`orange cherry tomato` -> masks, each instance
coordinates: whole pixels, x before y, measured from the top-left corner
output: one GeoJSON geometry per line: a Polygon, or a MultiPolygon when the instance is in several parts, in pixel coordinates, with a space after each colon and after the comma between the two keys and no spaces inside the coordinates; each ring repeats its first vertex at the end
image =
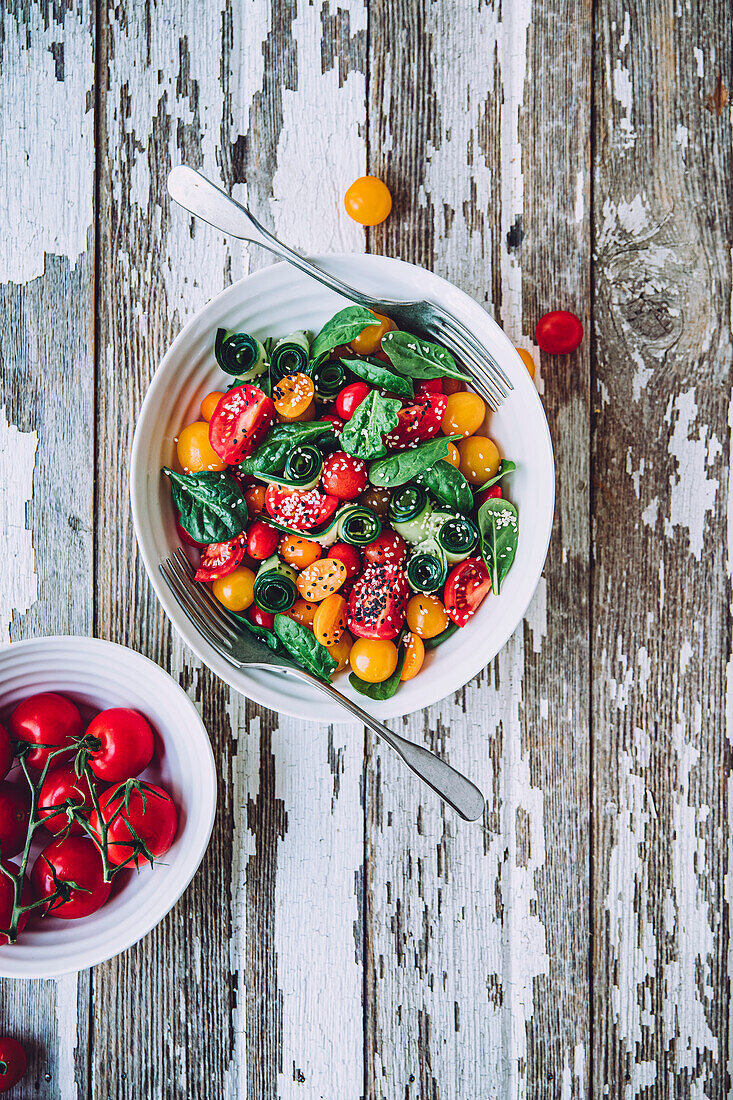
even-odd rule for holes
{"type": "Polygon", "coordinates": [[[455,445],[452,441],[448,441],[448,454],[444,460],[451,464],[455,467],[458,468],[460,464],[460,453],[455,445]]]}
{"type": "Polygon", "coordinates": [[[352,669],[360,679],[370,683],[379,683],[389,678],[395,670],[398,658],[398,648],[391,640],[383,639],[375,639],[357,638],[352,647],[349,655],[349,659],[352,669]]]}
{"type": "Polygon", "coordinates": [[[205,421],[198,421],[187,426],[181,431],[177,441],[177,456],[182,469],[186,473],[196,473],[204,471],[219,471],[225,469],[227,464],[214,450],[209,441],[209,424],[205,421]]]}
{"type": "Polygon", "coordinates": [[[307,601],[303,599],[298,599],[290,609],[283,613],[308,628],[312,629],[315,615],[318,605],[307,601]]]}
{"type": "Polygon", "coordinates": [[[263,512],[265,508],[265,496],[266,490],[264,486],[260,485],[247,487],[243,495],[245,500],[250,514],[258,514],[263,512]]]}
{"type": "Polygon", "coordinates": [[[497,474],[500,466],[501,459],[498,449],[492,440],[484,436],[475,435],[459,440],[458,445],[460,456],[460,471],[469,482],[474,485],[480,485],[497,474]]]}
{"type": "Polygon", "coordinates": [[[212,589],[216,599],[232,612],[240,612],[249,608],[253,601],[253,590],[255,575],[251,568],[239,567],[232,572],[213,581],[212,589]]]}
{"type": "Polygon", "coordinates": [[[338,643],[346,632],[347,627],[346,614],[346,600],[338,593],[333,593],[317,605],[313,623],[314,635],[321,644],[330,647],[338,643]]]}
{"type": "Polygon", "coordinates": [[[288,564],[297,569],[302,569],[318,560],[322,554],[322,547],[316,542],[297,536],[286,535],[280,542],[279,553],[282,559],[288,564]]]}
{"type": "Polygon", "coordinates": [[[315,391],[313,380],[307,375],[303,373],[286,374],[277,384],[273,390],[272,396],[277,414],[289,421],[298,418],[307,411],[313,400],[315,391]]]}
{"type": "Polygon", "coordinates": [[[303,412],[293,417],[286,417],[278,414],[278,420],[281,422],[291,423],[296,422],[312,422],[316,416],[316,406],[315,401],[312,401],[303,412]]]}
{"type": "Polygon", "coordinates": [[[200,408],[202,419],[208,422],[213,415],[216,408],[224,393],[220,391],[213,391],[205,396],[201,403],[200,408]]]}
{"type": "Polygon", "coordinates": [[[344,582],[347,572],[345,565],[337,559],[328,557],[316,561],[304,568],[299,575],[296,582],[298,590],[304,598],[310,602],[320,602],[339,589],[344,582]]]}
{"type": "Polygon", "coordinates": [[[534,359],[530,351],[521,347],[517,347],[516,350],[522,360],[527,368],[533,380],[535,376],[535,364],[534,359]]]}
{"type": "Polygon", "coordinates": [[[407,623],[411,631],[423,639],[429,639],[435,637],[448,627],[449,620],[442,602],[435,595],[419,593],[413,596],[408,602],[406,614],[407,623]]]}
{"type": "Polygon", "coordinates": [[[381,341],[386,332],[393,330],[397,326],[387,317],[371,310],[379,323],[375,325],[369,325],[356,337],[350,342],[349,347],[358,355],[370,356],[374,355],[381,350],[381,341]]]}
{"type": "Polygon", "coordinates": [[[345,208],[350,217],[364,226],[374,226],[384,221],[390,213],[392,205],[392,199],[390,191],[384,182],[375,176],[364,176],[357,179],[347,190],[344,197],[345,208]]]}
{"type": "Polygon", "coordinates": [[[444,435],[454,435],[471,436],[479,429],[484,420],[486,413],[486,406],[481,397],[473,392],[466,391],[453,394],[447,397],[447,403],[441,424],[441,430],[444,435]]]}
{"type": "Polygon", "coordinates": [[[420,671],[424,662],[425,652],[424,644],[422,640],[416,633],[410,632],[405,637],[404,641],[405,649],[405,657],[400,679],[404,682],[413,679],[420,671]]]}
{"type": "Polygon", "coordinates": [[[350,652],[353,645],[353,637],[347,632],[344,633],[338,642],[334,643],[328,647],[330,655],[338,662],[336,671],[342,671],[346,666],[349,660],[350,652]]]}

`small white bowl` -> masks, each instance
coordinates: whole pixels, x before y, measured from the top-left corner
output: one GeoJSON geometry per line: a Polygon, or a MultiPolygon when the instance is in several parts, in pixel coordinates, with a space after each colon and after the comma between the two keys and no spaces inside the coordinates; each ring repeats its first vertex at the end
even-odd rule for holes
{"type": "MultiPolygon", "coordinates": [[[[213,351],[216,330],[247,331],[261,338],[284,335],[302,328],[315,333],[329,317],[350,303],[283,262],[252,274],[215,297],[184,327],[162,360],[144,400],[134,436],[130,473],[133,522],[142,558],[155,592],[176,630],[201,660],[237,691],[276,711],[320,722],[346,721],[345,712],[309,685],[275,672],[235,669],[209,646],[188,620],[160,576],[158,562],[179,545],[169,485],[160,468],[175,464],[175,439],[186,424],[200,418],[199,403],[207,391],[224,388],[228,380],[216,364],[213,351]]],[[[515,387],[499,412],[489,414],[486,427],[505,457],[515,461],[518,468],[507,481],[508,495],[519,510],[519,538],[517,556],[498,597],[491,593],[473,620],[427,657],[421,674],[401,686],[391,700],[375,703],[352,692],[346,673],[335,677],[334,685],[383,720],[430,705],[463,686],[495,656],[520,623],[539,580],[549,544],[554,506],[554,471],[552,445],[543,407],[528,371],[504,332],[474,300],[435,274],[399,260],[370,255],[320,256],[315,262],[356,287],[379,297],[401,299],[425,298],[440,304],[465,323],[502,365],[515,387]]]]}
{"type": "MultiPolygon", "coordinates": [[[[107,904],[90,916],[75,921],[52,918],[31,921],[14,945],[0,946],[0,976],[15,978],[51,978],[95,965],[127,949],[157,925],[180,898],[200,864],[210,838],[216,807],[216,773],[208,735],[195,707],[180,686],[157,665],[133,650],[103,640],[73,636],[34,638],[0,648],[0,721],[6,722],[9,713],[20,700],[38,692],[55,691],[71,697],[79,706],[100,709],[123,706],[139,710],[150,722],[156,736],[156,757],[142,777],[167,789],[175,801],[179,816],[178,834],[172,848],[154,866],[144,865],[139,872],[123,872],[127,881],[113,893],[107,904]]],[[[22,772],[9,777],[24,784],[22,772]]],[[[41,828],[43,842],[52,835],[41,828]]],[[[34,842],[33,858],[42,845],[34,842]]]]}

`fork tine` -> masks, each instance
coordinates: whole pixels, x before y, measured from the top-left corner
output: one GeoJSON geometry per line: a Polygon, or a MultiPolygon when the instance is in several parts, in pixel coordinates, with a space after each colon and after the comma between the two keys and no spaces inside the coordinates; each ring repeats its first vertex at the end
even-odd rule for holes
{"type": "Polygon", "coordinates": [[[444,319],[444,326],[450,337],[462,351],[463,355],[479,365],[497,393],[504,397],[509,391],[503,378],[495,369],[494,360],[476,344],[466,340],[459,328],[454,325],[450,319],[444,319]]]}
{"type": "Polygon", "coordinates": [[[435,332],[441,343],[453,350],[467,367],[472,375],[477,388],[491,407],[495,409],[499,408],[506,396],[506,392],[498,381],[488,373],[482,362],[476,358],[470,348],[462,340],[459,335],[455,334],[447,328],[436,324],[435,332]]]}
{"type": "Polygon", "coordinates": [[[463,338],[472,349],[477,357],[482,357],[490,362],[492,375],[496,376],[506,388],[507,393],[513,390],[513,385],[501,366],[494,357],[457,318],[451,315],[443,318],[445,325],[463,338]]]}
{"type": "Polygon", "coordinates": [[[222,633],[218,633],[213,623],[203,615],[193,595],[172,567],[170,559],[158,564],[160,571],[187,617],[213,647],[222,650],[230,644],[228,639],[222,633]]]}
{"type": "Polygon", "coordinates": [[[182,570],[199,604],[203,603],[221,628],[227,632],[232,639],[238,636],[241,632],[238,622],[215,598],[207,585],[193,580],[193,569],[183,550],[179,548],[169,560],[179,567],[179,575],[182,570]]]}

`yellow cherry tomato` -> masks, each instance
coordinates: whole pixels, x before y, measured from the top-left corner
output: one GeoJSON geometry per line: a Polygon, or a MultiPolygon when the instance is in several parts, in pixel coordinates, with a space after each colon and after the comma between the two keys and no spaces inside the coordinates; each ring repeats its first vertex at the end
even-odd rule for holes
{"type": "Polygon", "coordinates": [[[223,392],[219,391],[213,391],[205,396],[201,403],[200,408],[202,419],[206,421],[210,421],[221,398],[225,396],[223,392]]]}
{"type": "Polygon", "coordinates": [[[329,646],[329,654],[338,662],[336,671],[342,671],[346,666],[348,662],[351,649],[353,645],[353,639],[349,633],[345,632],[339,641],[329,646]]]}
{"type": "Polygon", "coordinates": [[[357,638],[354,642],[349,655],[349,659],[352,669],[360,679],[370,683],[379,683],[389,678],[395,670],[398,658],[398,650],[395,644],[391,640],[357,638]]]}
{"type": "Polygon", "coordinates": [[[516,350],[522,360],[525,364],[533,380],[535,376],[535,363],[531,352],[523,348],[517,347],[516,350]]]}
{"type": "Polygon", "coordinates": [[[460,454],[456,446],[452,441],[448,441],[448,455],[443,459],[457,468],[460,466],[460,454]]]}
{"type": "Polygon", "coordinates": [[[405,650],[405,658],[400,678],[402,682],[410,680],[416,676],[420,671],[424,662],[425,652],[423,641],[417,634],[411,632],[406,635],[404,640],[405,650]]]}
{"type": "Polygon", "coordinates": [[[475,435],[458,441],[458,448],[460,455],[460,471],[469,482],[474,485],[481,485],[487,480],[495,476],[499,469],[501,460],[498,449],[492,440],[484,436],[475,435]]]}
{"type": "Polygon", "coordinates": [[[264,486],[258,485],[248,487],[243,494],[245,500],[250,514],[258,514],[264,512],[266,490],[264,486]]]}
{"type": "Polygon", "coordinates": [[[315,401],[311,401],[311,402],[304,411],[297,415],[289,418],[278,415],[279,422],[312,422],[316,416],[316,408],[315,401]]]}
{"type": "Polygon", "coordinates": [[[286,375],[277,383],[272,392],[272,397],[277,414],[288,421],[298,418],[305,413],[314,400],[314,381],[307,375],[301,372],[286,375]]]}
{"type": "Polygon", "coordinates": [[[435,637],[447,628],[449,620],[442,602],[435,595],[419,593],[413,596],[408,602],[406,616],[407,623],[411,631],[423,639],[429,639],[435,637]]]}
{"type": "Polygon", "coordinates": [[[182,470],[187,473],[197,473],[210,470],[218,471],[225,469],[227,464],[216,454],[209,441],[209,424],[205,421],[198,421],[185,427],[181,432],[177,441],[177,454],[182,470]]]}
{"type": "Polygon", "coordinates": [[[280,557],[289,565],[298,569],[302,569],[318,560],[322,553],[322,547],[316,542],[297,536],[286,535],[280,542],[279,551],[280,557]]]}
{"type": "Polygon", "coordinates": [[[465,437],[473,435],[480,427],[484,420],[486,413],[485,403],[479,395],[467,391],[448,395],[446,408],[441,425],[442,432],[446,435],[461,435],[465,437]]]}
{"type": "Polygon", "coordinates": [[[338,643],[346,632],[347,627],[346,614],[346,600],[339,593],[333,593],[317,605],[313,623],[314,635],[321,644],[330,647],[338,643]]]}
{"type": "Polygon", "coordinates": [[[303,599],[298,599],[288,611],[283,613],[308,628],[312,629],[315,615],[318,605],[307,601],[303,599]]]}
{"type": "Polygon", "coordinates": [[[213,593],[218,601],[231,611],[240,612],[249,608],[253,601],[253,590],[255,575],[251,569],[244,567],[238,567],[227,575],[213,581],[211,586],[213,593]]]}
{"type": "Polygon", "coordinates": [[[390,191],[384,182],[375,176],[363,176],[356,180],[347,190],[344,197],[345,208],[350,217],[364,226],[371,226],[376,225],[384,221],[390,213],[392,205],[392,199],[390,191]]]}
{"type": "Polygon", "coordinates": [[[336,558],[327,558],[315,561],[304,568],[298,576],[296,584],[299,592],[307,600],[311,602],[320,602],[339,589],[346,578],[347,571],[345,565],[336,558]]]}
{"type": "Polygon", "coordinates": [[[379,323],[375,325],[369,325],[356,337],[350,342],[349,346],[357,355],[371,356],[381,349],[381,341],[386,332],[393,330],[397,326],[387,317],[371,310],[379,323]]]}

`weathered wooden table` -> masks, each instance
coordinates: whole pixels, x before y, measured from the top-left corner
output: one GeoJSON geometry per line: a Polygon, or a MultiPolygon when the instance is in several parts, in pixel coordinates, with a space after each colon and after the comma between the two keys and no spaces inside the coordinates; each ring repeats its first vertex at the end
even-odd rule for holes
{"type": "Polygon", "coordinates": [[[190,889],[168,918],[139,945],[94,971],[57,981],[1,984],[1,1027],[28,1042],[32,1066],[14,1097],[483,1100],[521,1096],[721,1097],[729,1088],[731,835],[730,656],[729,410],[731,365],[731,41],[730,3],[515,0],[190,0],[1,0],[0,294],[2,302],[0,445],[0,611],[6,640],[53,632],[95,633],[137,647],[170,670],[200,706],[219,760],[220,808],[211,847],[190,889]],[[383,251],[434,268],[486,304],[516,342],[530,348],[537,316],[553,307],[580,313],[588,335],[576,356],[542,360],[539,384],[555,440],[558,490],[555,529],[544,577],[524,624],[492,666],[455,698],[397,725],[470,772],[490,795],[482,828],[463,825],[358,728],[309,726],[259,709],[226,690],[169,632],[138,561],[130,519],[126,472],[136,414],[158,359],[186,319],[226,284],[269,260],[172,210],[164,185],[169,167],[184,160],[220,180],[288,241],[307,250],[383,251]],[[367,235],[342,212],[343,190],[366,170],[387,179],[396,200],[390,220],[367,235]]]}

